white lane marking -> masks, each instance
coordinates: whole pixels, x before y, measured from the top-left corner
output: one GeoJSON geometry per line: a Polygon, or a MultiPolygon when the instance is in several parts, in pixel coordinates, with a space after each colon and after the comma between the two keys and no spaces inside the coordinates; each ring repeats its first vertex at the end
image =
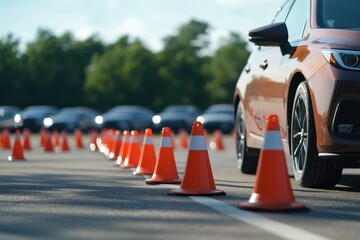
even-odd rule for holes
{"type": "Polygon", "coordinates": [[[188,198],[190,198],[197,202],[207,206],[224,214],[251,225],[264,230],[271,233],[284,239],[295,240],[301,240],[305,239],[310,240],[329,240],[331,239],[304,230],[299,228],[275,221],[265,217],[240,209],[217,200],[209,197],[204,197],[192,196],[188,198]]]}

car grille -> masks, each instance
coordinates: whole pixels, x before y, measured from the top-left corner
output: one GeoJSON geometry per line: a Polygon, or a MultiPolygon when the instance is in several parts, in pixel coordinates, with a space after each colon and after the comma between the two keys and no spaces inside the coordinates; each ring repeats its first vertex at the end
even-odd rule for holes
{"type": "Polygon", "coordinates": [[[352,98],[346,98],[340,100],[337,105],[332,126],[333,131],[338,135],[346,137],[352,139],[358,139],[360,136],[360,100],[352,98]]]}

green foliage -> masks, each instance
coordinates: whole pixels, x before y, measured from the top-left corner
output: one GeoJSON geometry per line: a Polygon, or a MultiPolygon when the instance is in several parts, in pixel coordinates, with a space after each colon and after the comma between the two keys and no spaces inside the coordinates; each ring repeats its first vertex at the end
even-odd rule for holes
{"type": "Polygon", "coordinates": [[[231,103],[233,99],[233,93],[235,86],[237,80],[246,63],[249,53],[246,49],[247,44],[241,37],[238,33],[231,33],[227,39],[223,39],[223,42],[216,52],[210,63],[206,68],[212,79],[206,83],[206,91],[211,97],[210,104],[220,103],[222,102],[227,103],[231,103]]]}
{"type": "Polygon", "coordinates": [[[148,49],[140,39],[133,39],[128,36],[122,36],[114,43],[105,46],[98,36],[94,35],[82,41],[76,40],[70,31],[57,36],[48,29],[39,29],[35,40],[28,44],[24,52],[19,52],[19,40],[10,35],[0,39],[0,102],[6,104],[13,104],[24,107],[33,104],[49,104],[59,107],[81,105],[88,105],[102,111],[106,110],[115,105],[128,104],[137,104],[149,107],[155,111],[159,111],[167,105],[172,104],[193,104],[203,109],[212,104],[222,102],[231,102],[235,83],[246,62],[249,53],[246,49],[246,43],[239,34],[231,33],[211,57],[205,55],[209,45],[209,31],[210,27],[206,22],[192,20],[180,26],[176,33],[163,39],[164,43],[163,49],[156,53],[148,49]]]}

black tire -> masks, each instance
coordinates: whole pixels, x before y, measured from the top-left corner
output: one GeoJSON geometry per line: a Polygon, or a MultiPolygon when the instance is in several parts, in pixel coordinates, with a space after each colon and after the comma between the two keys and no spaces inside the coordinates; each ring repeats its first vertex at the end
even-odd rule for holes
{"type": "Polygon", "coordinates": [[[294,98],[294,102],[292,111],[290,137],[291,135],[291,151],[292,155],[294,176],[296,181],[303,187],[326,188],[331,188],[335,186],[341,177],[342,171],[342,167],[336,164],[335,159],[323,159],[319,158],[316,143],[316,135],[311,101],[307,87],[306,82],[302,82],[298,87],[294,98]]]}
{"type": "Polygon", "coordinates": [[[256,172],[260,150],[258,149],[252,148],[248,148],[247,146],[246,135],[246,128],[244,118],[244,114],[240,102],[237,108],[235,121],[236,137],[236,147],[238,163],[238,167],[241,171],[242,173],[251,174],[255,174],[256,172]]]}

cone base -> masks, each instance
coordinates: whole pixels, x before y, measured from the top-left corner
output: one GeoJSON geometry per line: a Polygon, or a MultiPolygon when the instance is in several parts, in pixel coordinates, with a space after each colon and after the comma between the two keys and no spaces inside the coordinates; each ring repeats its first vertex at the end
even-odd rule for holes
{"type": "Polygon", "coordinates": [[[274,203],[270,204],[258,203],[245,202],[241,202],[240,204],[239,202],[239,208],[250,210],[265,211],[288,211],[303,210],[307,210],[307,208],[305,204],[296,202],[286,203],[274,203]]]}
{"type": "Polygon", "coordinates": [[[146,184],[152,185],[159,184],[181,184],[182,180],[183,179],[178,178],[174,179],[165,179],[157,177],[152,177],[154,178],[149,178],[145,180],[146,184]]]}
{"type": "Polygon", "coordinates": [[[14,158],[13,156],[9,156],[8,159],[8,161],[24,161],[27,159],[23,158],[14,158]]]}
{"type": "Polygon", "coordinates": [[[180,189],[173,189],[167,194],[170,195],[175,195],[192,196],[208,196],[221,195],[225,195],[227,194],[223,191],[218,189],[210,190],[198,190],[180,189]]]}

